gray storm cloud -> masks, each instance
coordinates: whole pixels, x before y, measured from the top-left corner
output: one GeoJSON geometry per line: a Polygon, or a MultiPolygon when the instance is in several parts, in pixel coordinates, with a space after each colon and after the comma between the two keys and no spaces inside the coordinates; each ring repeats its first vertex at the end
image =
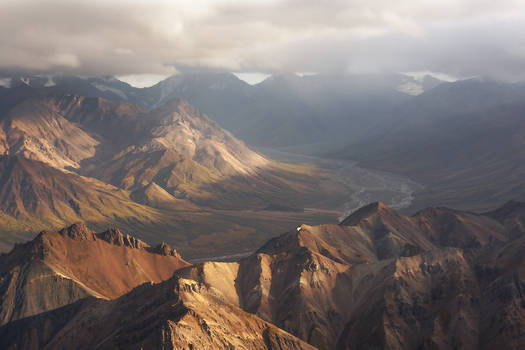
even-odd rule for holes
{"type": "Polygon", "coordinates": [[[510,80],[525,79],[525,5],[523,1],[448,0],[402,1],[371,0],[367,1],[275,0],[232,1],[210,0],[175,1],[117,0],[95,1],[20,0],[14,1],[0,0],[0,70],[87,74],[170,74],[178,66],[203,67],[236,71],[254,71],[270,73],[279,71],[318,72],[331,71],[356,72],[432,71],[461,76],[483,75],[510,80]]]}

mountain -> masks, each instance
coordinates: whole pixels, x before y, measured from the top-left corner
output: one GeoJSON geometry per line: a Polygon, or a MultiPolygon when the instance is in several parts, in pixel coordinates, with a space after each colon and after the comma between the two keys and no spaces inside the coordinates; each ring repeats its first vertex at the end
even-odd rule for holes
{"type": "Polygon", "coordinates": [[[214,290],[190,280],[172,279],[156,285],[143,285],[118,299],[109,301],[86,299],[60,309],[8,324],[0,329],[0,344],[4,349],[35,348],[118,349],[252,349],[284,350],[315,349],[315,348],[253,315],[249,314],[234,306],[226,303],[214,290]]]}
{"type": "Polygon", "coordinates": [[[1,154],[20,155],[29,159],[39,160],[59,169],[74,168],[80,168],[79,162],[84,159],[93,157],[95,153],[95,148],[100,143],[80,128],[63,117],[56,105],[44,98],[27,98],[21,103],[16,104],[3,115],[0,121],[0,150],[1,154]]]}
{"type": "Polygon", "coordinates": [[[1,242],[4,250],[13,243],[31,237],[31,233],[43,227],[58,227],[77,221],[86,221],[92,224],[118,224],[128,228],[129,222],[150,222],[161,215],[153,209],[139,204],[129,198],[129,194],[117,188],[94,179],[87,178],[71,173],[65,173],[44,163],[19,156],[0,156],[0,221],[3,233],[1,242]]]}
{"type": "Polygon", "coordinates": [[[388,131],[379,132],[366,140],[350,145],[337,154],[341,157],[357,160],[364,166],[406,175],[428,187],[416,196],[416,200],[409,210],[429,205],[444,205],[480,211],[489,209],[495,203],[504,203],[510,199],[525,199],[522,181],[524,170],[521,165],[525,158],[523,137],[525,130],[522,115],[525,108],[522,101],[525,96],[525,88],[519,84],[506,84],[474,80],[442,85],[417,97],[399,113],[399,117],[388,127],[388,131]]]}
{"type": "Polygon", "coordinates": [[[429,76],[418,79],[401,74],[337,75],[322,74],[301,76],[294,74],[281,74],[273,76],[256,85],[249,85],[231,73],[195,72],[183,72],[166,79],[151,87],[138,89],[109,76],[93,77],[53,76],[16,76],[3,79],[11,87],[30,86],[47,94],[73,94],[89,97],[98,97],[115,101],[126,101],[148,108],[158,108],[174,98],[181,98],[189,102],[237,137],[256,147],[289,148],[298,149],[302,152],[317,153],[342,145],[350,139],[358,139],[366,132],[373,131],[375,127],[389,117],[392,109],[415,95],[439,85],[441,81],[429,76]]]}
{"type": "Polygon", "coordinates": [[[472,79],[460,80],[453,82],[446,82],[439,85],[410,100],[399,108],[397,112],[401,120],[394,120],[402,126],[406,123],[415,124],[420,123],[431,122],[436,119],[471,113],[502,105],[514,104],[520,102],[523,98],[525,94],[525,86],[521,83],[507,83],[481,78],[474,78],[472,79]]]}
{"type": "Polygon", "coordinates": [[[253,172],[255,168],[264,166],[266,162],[264,158],[251,150],[185,101],[176,99],[158,109],[151,112],[128,103],[112,102],[98,98],[91,99],[72,95],[53,97],[34,97],[30,97],[15,104],[2,116],[0,128],[3,130],[2,153],[19,154],[27,158],[43,161],[57,168],[80,168],[80,162],[94,157],[97,146],[114,156],[124,152],[130,153],[129,146],[145,149],[144,154],[151,150],[180,150],[179,158],[185,161],[192,161],[207,168],[202,171],[216,171],[221,175],[253,172]],[[109,143],[109,146],[100,145],[101,142],[109,143]]]}
{"type": "Polygon", "coordinates": [[[238,102],[251,95],[252,86],[248,84],[230,73],[184,73],[171,76],[152,86],[143,90],[144,99],[141,104],[155,108],[163,105],[174,98],[181,98],[189,101],[205,113],[212,111],[219,110],[223,113],[235,106],[238,102]]]}
{"type": "MultiPolygon", "coordinates": [[[[192,187],[204,183],[220,181],[227,177],[238,175],[250,176],[257,173],[269,164],[268,160],[251,150],[243,143],[233,137],[196,109],[185,101],[175,99],[157,109],[142,115],[129,115],[126,124],[133,118],[135,128],[134,132],[128,128],[127,138],[133,140],[133,145],[124,145],[104,159],[97,159],[86,165],[85,174],[96,177],[123,188],[137,188],[154,181],[168,191],[180,186],[182,189],[188,182],[192,187]],[[148,170],[144,171],[146,165],[148,170]]],[[[66,106],[66,115],[74,120],[85,117],[85,108],[89,108],[90,101],[71,101],[72,106],[66,106]]],[[[109,104],[109,101],[101,101],[99,105],[109,104]]]]}
{"type": "Polygon", "coordinates": [[[133,101],[138,98],[140,89],[135,88],[128,84],[119,80],[112,76],[96,76],[89,77],[61,75],[15,75],[9,77],[3,78],[4,85],[10,88],[16,88],[22,86],[27,86],[45,91],[48,94],[74,94],[89,97],[98,97],[118,101],[133,101]]]}
{"type": "Polygon", "coordinates": [[[3,200],[0,210],[1,249],[7,250],[12,243],[29,238],[43,228],[51,230],[82,220],[95,230],[110,225],[126,230],[140,232],[141,238],[151,241],[163,240],[180,247],[184,254],[201,257],[234,254],[241,250],[252,250],[266,240],[275,229],[284,230],[300,221],[335,220],[337,213],[314,210],[304,211],[304,207],[324,196],[318,193],[322,175],[320,170],[308,165],[291,166],[273,161],[252,150],[184,100],[175,99],[159,108],[152,110],[131,103],[69,95],[52,94],[21,84],[0,96],[2,110],[0,114],[0,195],[3,200]],[[272,208],[285,212],[275,216],[269,215],[272,208]],[[207,244],[218,239],[218,244],[207,244]]]}
{"type": "MultiPolygon", "coordinates": [[[[502,274],[503,270],[487,277],[483,272],[487,263],[493,264],[497,259],[483,261],[479,258],[522,240],[525,231],[515,232],[516,222],[523,224],[523,210],[516,210],[496,220],[492,218],[495,214],[482,215],[442,208],[428,208],[411,217],[402,216],[381,203],[373,203],[352,214],[339,225],[301,226],[293,231],[271,240],[250,257],[231,263],[207,262],[180,270],[175,273],[183,278],[195,280],[221,291],[226,300],[282,328],[321,349],[344,348],[390,348],[394,349],[444,347],[477,348],[484,334],[484,326],[476,326],[480,313],[489,320],[493,311],[486,311],[482,306],[482,287],[502,274]]],[[[518,302],[508,312],[522,312],[518,302]]],[[[509,345],[501,336],[497,342],[509,345]]]]}
{"type": "Polygon", "coordinates": [[[158,105],[175,96],[186,99],[236,136],[252,145],[273,148],[298,147],[303,151],[320,152],[313,147],[328,147],[334,143],[338,144],[351,137],[357,137],[389,115],[390,109],[410,97],[398,88],[408,82],[416,83],[414,79],[404,75],[313,75],[299,76],[295,74],[282,74],[273,76],[258,84],[251,86],[229,73],[183,73],[169,78],[145,90],[147,95],[156,96],[160,99],[153,106],[158,105]]]}
{"type": "Polygon", "coordinates": [[[4,324],[59,308],[89,296],[104,299],[114,299],[143,283],[151,281],[157,283],[169,278],[175,270],[188,265],[175,251],[165,244],[153,247],[131,236],[122,234],[119,230],[113,229],[99,233],[92,232],[83,224],[76,224],[57,232],[42,232],[33,240],[27,243],[18,245],[9,253],[0,255],[0,292],[1,298],[0,323],[4,324]]]}
{"type": "MultiPolygon", "coordinates": [[[[252,255],[235,262],[206,262],[176,269],[173,277],[159,284],[144,284],[115,299],[107,300],[88,297],[58,308],[4,324],[0,329],[0,344],[7,349],[29,346],[56,348],[78,346],[108,348],[136,348],[147,347],[180,348],[219,347],[286,349],[305,349],[310,347],[299,338],[320,349],[350,349],[373,348],[406,349],[460,348],[464,349],[521,348],[525,343],[522,331],[525,327],[522,294],[524,260],[521,253],[525,235],[525,203],[511,202],[498,209],[481,215],[444,208],[427,208],[410,217],[404,216],[381,203],[373,203],[352,214],[339,225],[302,226],[269,241],[252,255]]],[[[113,247],[139,252],[141,243],[121,235],[105,233],[95,235],[80,225],[49,236],[74,243],[111,245],[115,242],[125,242],[132,247],[113,247]]],[[[34,241],[12,251],[31,256],[24,247],[32,247],[34,241]]],[[[53,245],[56,255],[65,248],[60,245],[53,245]]],[[[98,256],[98,251],[89,251],[89,256],[98,256]]],[[[79,282],[87,276],[78,274],[79,282]]],[[[94,269],[95,276],[104,272],[94,269]]],[[[60,285],[55,281],[48,285],[60,285]]]]}

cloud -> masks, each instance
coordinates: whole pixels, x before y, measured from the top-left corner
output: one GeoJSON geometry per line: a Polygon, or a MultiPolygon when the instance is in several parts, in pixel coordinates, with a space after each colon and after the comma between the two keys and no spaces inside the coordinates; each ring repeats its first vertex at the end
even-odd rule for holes
{"type": "Polygon", "coordinates": [[[234,71],[271,73],[281,71],[335,72],[431,71],[460,76],[485,75],[506,79],[525,78],[525,4],[518,0],[489,1],[485,0],[402,0],[394,2],[387,0],[352,1],[344,0],[253,0],[249,1],[217,0],[108,0],[104,1],[56,0],[0,0],[0,69],[63,73],[128,75],[133,74],[172,74],[177,67],[201,67],[234,71]]]}

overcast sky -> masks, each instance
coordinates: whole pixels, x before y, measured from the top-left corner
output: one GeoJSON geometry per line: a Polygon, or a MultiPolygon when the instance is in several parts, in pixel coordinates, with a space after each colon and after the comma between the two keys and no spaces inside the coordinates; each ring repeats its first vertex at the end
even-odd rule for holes
{"type": "Polygon", "coordinates": [[[353,73],[431,71],[459,77],[486,76],[508,80],[525,79],[525,0],[361,0],[357,1],[321,0],[183,0],[101,0],[90,1],[68,0],[0,0],[0,71],[22,70],[26,71],[90,75],[110,74],[117,75],[153,74],[161,76],[176,72],[176,67],[201,67],[248,73],[259,72],[269,74],[277,72],[349,72],[353,73]]]}

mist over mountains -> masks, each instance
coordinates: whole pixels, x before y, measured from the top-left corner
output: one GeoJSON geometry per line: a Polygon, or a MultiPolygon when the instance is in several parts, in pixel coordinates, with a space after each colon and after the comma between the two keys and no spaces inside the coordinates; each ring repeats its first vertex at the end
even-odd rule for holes
{"type": "Polygon", "coordinates": [[[253,86],[228,73],[194,73],[177,74],[149,88],[136,88],[113,77],[37,76],[8,77],[0,91],[0,244],[5,253],[0,256],[0,344],[5,349],[120,348],[358,349],[362,348],[435,349],[521,348],[523,344],[522,258],[524,227],[524,111],[525,84],[476,79],[447,82],[428,76],[416,79],[406,75],[275,75],[253,86]],[[375,201],[378,196],[400,209],[375,201]]]}
{"type": "Polygon", "coordinates": [[[407,100],[411,94],[418,94],[439,84],[439,80],[426,75],[418,81],[407,75],[398,74],[380,75],[310,75],[300,76],[292,73],[273,76],[256,85],[250,85],[230,73],[198,72],[188,72],[170,77],[149,88],[138,89],[111,77],[89,78],[71,77],[35,76],[4,78],[8,87],[24,84],[52,93],[71,93],[91,97],[100,97],[111,100],[127,101],[149,108],[156,108],[176,97],[186,100],[211,117],[223,127],[253,146],[282,147],[317,143],[330,145],[334,140],[340,140],[345,137],[356,138],[382,121],[396,105],[407,100]]]}

